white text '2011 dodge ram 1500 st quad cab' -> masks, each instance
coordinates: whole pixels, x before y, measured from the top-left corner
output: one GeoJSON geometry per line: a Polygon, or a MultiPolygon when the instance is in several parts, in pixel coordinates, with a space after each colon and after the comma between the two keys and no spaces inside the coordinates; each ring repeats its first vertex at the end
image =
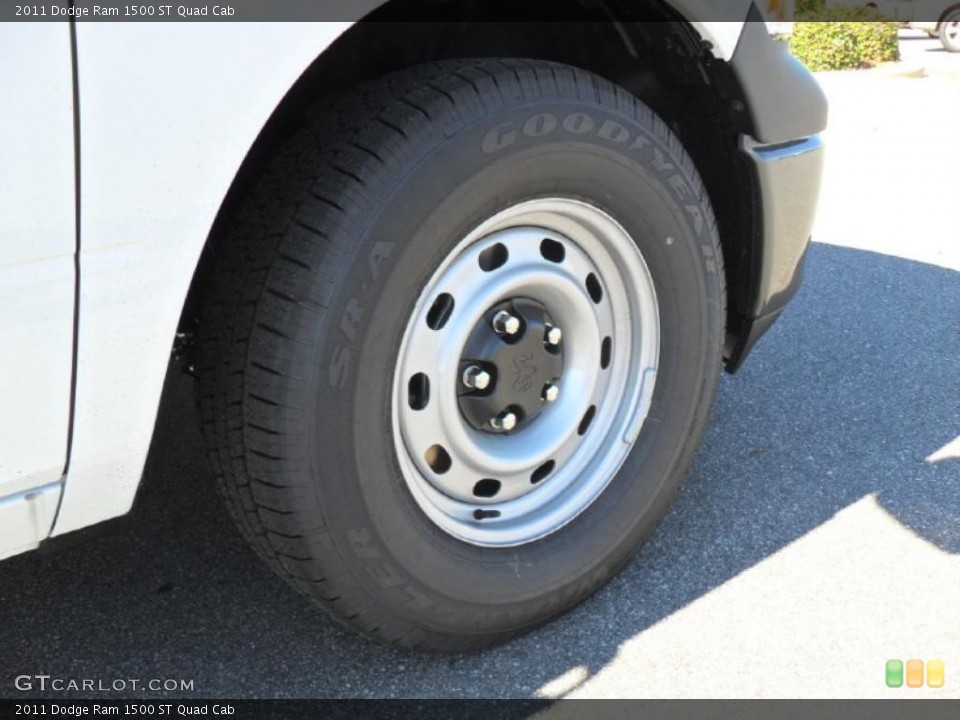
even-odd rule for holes
{"type": "Polygon", "coordinates": [[[734,372],[797,289],[819,189],[827,104],[813,77],[768,32],[753,2],[723,3],[723,19],[682,0],[562,0],[539,23],[526,22],[524,2],[359,0],[317,22],[101,22],[86,16],[0,26],[2,86],[0,189],[0,397],[0,556],[12,555],[130,511],[147,457],[171,348],[196,381],[198,412],[213,474],[243,534],[274,570],[349,627],[404,646],[454,650],[486,646],[543,623],[586,598],[622,568],[664,515],[702,439],[722,368],[734,372]]]}

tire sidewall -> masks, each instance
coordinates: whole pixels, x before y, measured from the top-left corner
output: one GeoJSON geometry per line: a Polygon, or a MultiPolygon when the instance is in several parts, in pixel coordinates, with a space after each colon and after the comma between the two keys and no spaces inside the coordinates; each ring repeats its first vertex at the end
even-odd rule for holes
{"type": "Polygon", "coordinates": [[[723,319],[723,293],[715,232],[708,206],[699,196],[698,183],[668,134],[651,132],[632,115],[588,102],[560,99],[500,109],[437,137],[436,130],[408,142],[398,170],[370,187],[365,221],[341,241],[355,244],[353,259],[331,311],[333,341],[321,348],[316,380],[316,444],[309,457],[319,503],[337,547],[360,582],[396,612],[430,628],[463,632],[466,617],[477,632],[507,630],[543,621],[577,601],[618,570],[665,513],[700,436],[717,380],[723,319]],[[615,218],[635,240],[652,274],[661,313],[661,353],[652,406],[637,442],[618,475],[592,505],[564,528],[537,542],[509,549],[482,548],[461,542],[436,527],[418,507],[406,485],[396,456],[391,417],[394,370],[403,335],[419,294],[448,253],[478,224],[513,204],[542,197],[567,197],[591,203],[615,218]]]}
{"type": "Polygon", "coordinates": [[[955,40],[951,42],[947,33],[950,24],[960,21],[960,10],[953,10],[945,17],[941,26],[940,39],[945,49],[949,52],[955,53],[960,51],[960,36],[955,40]]]}

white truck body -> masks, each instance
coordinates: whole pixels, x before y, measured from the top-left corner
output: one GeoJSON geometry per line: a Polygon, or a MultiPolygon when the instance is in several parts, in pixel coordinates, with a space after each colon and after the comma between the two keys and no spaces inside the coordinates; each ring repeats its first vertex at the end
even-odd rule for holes
{"type": "MultiPolygon", "coordinates": [[[[0,395],[5,401],[0,411],[0,558],[35,548],[42,540],[125,514],[132,506],[150,444],[170,352],[191,279],[215,217],[245,157],[270,116],[301,75],[352,23],[76,23],[76,61],[79,104],[75,128],[70,34],[67,22],[6,25],[0,29],[0,91],[10,112],[0,113],[4,162],[0,164],[0,395]],[[80,268],[75,304],[74,263],[80,268]],[[75,257],[78,227],[81,252],[75,257]]],[[[693,22],[720,60],[733,56],[744,22],[693,22]]],[[[692,18],[699,2],[677,3],[692,18]]]]}

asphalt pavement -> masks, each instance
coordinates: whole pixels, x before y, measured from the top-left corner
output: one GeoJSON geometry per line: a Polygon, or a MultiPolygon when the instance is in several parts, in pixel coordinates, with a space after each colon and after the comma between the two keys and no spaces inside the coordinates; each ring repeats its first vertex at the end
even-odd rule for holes
{"type": "MultiPolygon", "coordinates": [[[[960,145],[956,142],[960,82],[948,72],[907,79],[873,71],[825,74],[821,79],[833,105],[823,204],[801,294],[737,375],[723,379],[710,431],[681,494],[652,540],[618,578],[561,620],[497,649],[472,655],[438,656],[394,650],[344,632],[263,567],[235,531],[211,483],[196,426],[190,379],[171,372],[141,493],[133,513],[82,544],[17,557],[0,564],[0,696],[15,697],[14,677],[24,674],[80,679],[168,679],[192,681],[194,697],[473,697],[960,697],[960,236],[960,145]],[[947,681],[942,689],[887,689],[883,664],[891,659],[944,659],[947,681]]],[[[126,691],[92,696],[164,695],[126,691]]],[[[63,700],[90,692],[45,694],[63,700]]]]}

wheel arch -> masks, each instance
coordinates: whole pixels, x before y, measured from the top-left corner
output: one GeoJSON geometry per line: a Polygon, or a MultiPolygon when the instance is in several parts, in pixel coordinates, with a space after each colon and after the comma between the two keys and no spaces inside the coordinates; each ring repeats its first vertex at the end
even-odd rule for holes
{"type": "Polygon", "coordinates": [[[728,295],[728,348],[736,347],[740,311],[749,294],[759,219],[753,176],[737,146],[740,134],[752,131],[749,111],[734,72],[715,54],[733,53],[715,38],[702,37],[710,23],[691,24],[665,0],[641,0],[629,4],[619,0],[558,0],[552,10],[564,20],[537,24],[534,34],[522,0],[513,4],[514,20],[498,7],[496,24],[484,20],[491,12],[472,0],[453,0],[439,4],[424,0],[375,0],[376,7],[319,54],[279,103],[244,159],[217,213],[195,271],[179,323],[175,353],[187,369],[193,363],[192,336],[207,279],[217,256],[213,249],[226,221],[271,154],[290,134],[307,108],[326,96],[405,67],[425,62],[469,57],[511,56],[555,61],[579,67],[625,87],[654,109],[682,140],[702,176],[717,217],[724,254],[728,295]],[[426,20],[391,24],[394,17],[406,17],[418,7],[426,20]]]}
{"type": "MultiPolygon", "coordinates": [[[[454,0],[445,7],[458,12],[442,29],[456,30],[441,44],[416,41],[439,27],[404,22],[398,34],[376,24],[394,5],[367,0],[350,6],[358,15],[380,6],[360,23],[341,22],[320,29],[309,25],[277,25],[264,34],[249,24],[218,25],[215,32],[187,24],[164,30],[153,24],[133,25],[121,35],[102,23],[86,25],[79,32],[84,194],[82,275],[85,293],[81,308],[81,371],[78,375],[78,430],[72,442],[73,461],[52,535],[59,535],[127,512],[132,506],[153,433],[171,342],[176,333],[180,358],[190,365],[190,338],[218,236],[244,189],[309,103],[350,84],[419,62],[465,55],[526,55],[581,65],[628,88],[652,105],[684,138],[707,183],[722,227],[728,269],[740,266],[732,257],[749,257],[751,193],[732,190],[727,158],[736,161],[736,136],[749,113],[737,104],[737,85],[726,62],[718,60],[696,29],[660,0],[630,3],[664,22],[610,21],[614,0],[560,0],[567,19],[582,18],[535,46],[521,16],[496,27],[471,22],[476,0],[454,0]],[[136,106],[129,105],[129,78],[151,89],[136,106]],[[709,138],[725,137],[720,153],[709,138]],[[151,172],[130,173],[130,167],[151,167],[151,172]],[[144,137],[163,138],[163,143],[143,142],[144,137]],[[380,37],[389,41],[382,47],[372,44],[380,37]],[[142,372],[128,372],[135,363],[142,372]]],[[[732,290],[742,286],[733,270],[727,281],[732,290]]]]}
{"type": "Polygon", "coordinates": [[[937,29],[938,31],[943,24],[946,18],[952,13],[960,10],[960,1],[946,8],[942,13],[937,22],[937,29]]]}

